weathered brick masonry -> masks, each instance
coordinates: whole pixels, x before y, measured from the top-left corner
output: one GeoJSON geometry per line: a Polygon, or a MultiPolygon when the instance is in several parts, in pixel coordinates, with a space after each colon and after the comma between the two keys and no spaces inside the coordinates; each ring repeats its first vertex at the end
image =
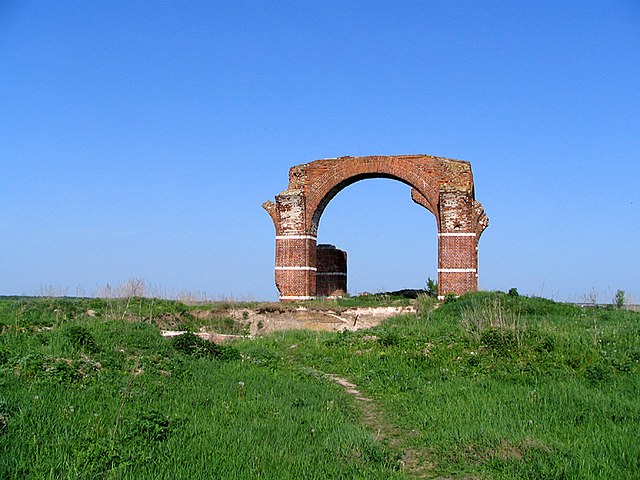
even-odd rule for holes
{"type": "Polygon", "coordinates": [[[274,202],[268,201],[263,204],[275,224],[276,234],[276,253],[275,280],[282,301],[309,299],[317,296],[334,295],[346,290],[346,253],[332,246],[316,245],[319,220],[326,206],[338,192],[357,181],[369,178],[388,178],[398,180],[412,187],[411,196],[413,200],[433,213],[436,218],[438,229],[438,283],[440,296],[450,293],[460,294],[477,289],[478,239],[489,223],[481,204],[475,200],[472,174],[469,162],[425,155],[405,155],[399,156],[342,157],[337,159],[324,159],[290,168],[288,189],[277,195],[274,202]]]}
{"type": "Polygon", "coordinates": [[[335,246],[326,244],[318,244],[316,251],[316,260],[317,264],[316,279],[316,296],[336,297],[343,296],[347,291],[347,255],[345,251],[336,248],[335,246]]]}

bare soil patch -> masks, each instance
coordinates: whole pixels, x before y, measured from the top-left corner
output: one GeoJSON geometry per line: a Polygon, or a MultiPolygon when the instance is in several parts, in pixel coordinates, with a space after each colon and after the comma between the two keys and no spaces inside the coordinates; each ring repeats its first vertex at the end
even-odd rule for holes
{"type": "MultiPolygon", "coordinates": [[[[222,312],[214,310],[195,310],[190,313],[199,320],[207,320],[215,317],[226,316],[245,326],[245,330],[249,336],[262,336],[277,331],[300,329],[304,329],[320,331],[335,331],[340,332],[346,330],[352,331],[375,326],[391,316],[408,313],[415,313],[415,306],[359,307],[355,308],[315,309],[303,307],[292,308],[285,305],[273,304],[267,304],[253,308],[235,308],[222,312]]],[[[226,335],[215,332],[213,327],[201,327],[197,335],[212,341],[219,342],[227,339],[241,337],[245,335],[226,335]]],[[[176,330],[163,330],[163,336],[174,336],[183,332],[176,330]]]]}
{"type": "Polygon", "coordinates": [[[414,313],[416,309],[412,306],[406,307],[392,307],[364,307],[330,310],[318,310],[299,307],[293,310],[277,311],[271,311],[263,309],[241,310],[233,310],[229,313],[234,319],[249,324],[249,334],[256,336],[263,335],[280,330],[303,329],[326,331],[333,331],[356,330],[364,328],[370,328],[377,325],[390,316],[406,313],[414,313]]]}

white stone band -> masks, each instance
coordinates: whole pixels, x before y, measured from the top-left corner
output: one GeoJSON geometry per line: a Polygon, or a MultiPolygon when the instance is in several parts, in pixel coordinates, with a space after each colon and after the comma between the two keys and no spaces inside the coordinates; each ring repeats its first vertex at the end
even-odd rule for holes
{"type": "Polygon", "coordinates": [[[473,268],[440,268],[436,270],[440,273],[475,273],[477,269],[473,268]]]}
{"type": "Polygon", "coordinates": [[[279,299],[282,300],[312,300],[316,298],[313,296],[280,296],[279,299]]]}
{"type": "Polygon", "coordinates": [[[316,271],[317,269],[316,267],[304,266],[277,266],[276,265],[275,270],[299,270],[316,271]]]}
{"type": "Polygon", "coordinates": [[[317,237],[309,235],[276,235],[275,238],[277,240],[299,239],[303,239],[316,240],[317,242],[317,237]]]}
{"type": "Polygon", "coordinates": [[[317,272],[316,275],[332,275],[347,276],[347,273],[343,272],[317,272]]]}
{"type": "MultiPolygon", "coordinates": [[[[442,295],[438,295],[437,297],[437,301],[438,300],[442,301],[446,299],[446,296],[442,295]]],[[[461,297],[460,296],[460,295],[453,294],[455,298],[461,297]]]]}
{"type": "Polygon", "coordinates": [[[446,236],[455,237],[475,237],[477,233],[469,232],[443,232],[438,234],[439,237],[448,237],[446,236]]]}

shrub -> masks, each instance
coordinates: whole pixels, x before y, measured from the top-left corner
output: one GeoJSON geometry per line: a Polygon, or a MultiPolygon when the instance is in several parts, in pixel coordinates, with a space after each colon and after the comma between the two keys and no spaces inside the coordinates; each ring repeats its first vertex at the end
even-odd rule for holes
{"type": "Polygon", "coordinates": [[[224,360],[232,360],[240,358],[240,353],[236,348],[226,345],[219,345],[201,338],[191,332],[187,332],[172,339],[172,344],[175,350],[187,355],[199,357],[209,357],[224,360]]]}
{"type": "Polygon", "coordinates": [[[0,366],[2,366],[7,363],[8,363],[9,359],[9,349],[8,347],[4,345],[0,345],[0,366]]]}
{"type": "Polygon", "coordinates": [[[444,303],[452,303],[456,302],[457,298],[458,298],[455,294],[451,293],[447,293],[446,295],[445,293],[444,303]]]}
{"type": "Polygon", "coordinates": [[[438,283],[434,280],[430,278],[428,278],[427,283],[426,295],[430,297],[435,298],[438,296],[438,283]]]}
{"type": "Polygon", "coordinates": [[[588,366],[585,372],[585,375],[592,384],[596,384],[605,381],[609,379],[611,374],[611,369],[601,363],[599,363],[588,366]]]}
{"type": "Polygon", "coordinates": [[[380,334],[378,341],[382,346],[391,347],[401,345],[402,339],[398,333],[392,331],[388,331],[380,334]]]}
{"type": "Polygon", "coordinates": [[[623,307],[625,303],[625,292],[622,290],[617,290],[616,295],[615,293],[614,301],[617,309],[618,308],[619,309],[623,307]]]}
{"type": "Polygon", "coordinates": [[[92,334],[84,327],[78,325],[74,325],[64,330],[64,335],[71,340],[73,344],[89,352],[94,353],[100,350],[92,334]]]}
{"type": "Polygon", "coordinates": [[[484,331],[483,332],[480,339],[481,342],[499,355],[506,356],[515,348],[517,347],[518,341],[513,331],[501,329],[491,328],[484,331]]]}
{"type": "Polygon", "coordinates": [[[131,435],[135,437],[140,437],[147,442],[161,442],[167,439],[174,427],[173,423],[169,417],[161,412],[153,409],[139,414],[132,423],[132,430],[131,435]]]}

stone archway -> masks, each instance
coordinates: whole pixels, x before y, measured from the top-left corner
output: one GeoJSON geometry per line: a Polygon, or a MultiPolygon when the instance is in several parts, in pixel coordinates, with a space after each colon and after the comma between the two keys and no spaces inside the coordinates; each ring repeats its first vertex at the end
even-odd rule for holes
{"type": "Polygon", "coordinates": [[[311,299],[335,289],[346,289],[346,252],[327,246],[317,246],[317,231],[320,218],[326,206],[341,190],[358,181],[369,178],[388,178],[400,181],[410,186],[412,199],[433,213],[436,218],[438,233],[438,293],[441,297],[450,293],[458,295],[477,290],[478,239],[489,223],[481,204],[475,200],[472,172],[470,162],[424,155],[402,155],[396,156],[343,157],[335,159],[324,159],[292,167],[289,172],[289,187],[275,197],[275,202],[267,201],[263,205],[273,220],[276,232],[275,279],[281,302],[311,299]]]}

